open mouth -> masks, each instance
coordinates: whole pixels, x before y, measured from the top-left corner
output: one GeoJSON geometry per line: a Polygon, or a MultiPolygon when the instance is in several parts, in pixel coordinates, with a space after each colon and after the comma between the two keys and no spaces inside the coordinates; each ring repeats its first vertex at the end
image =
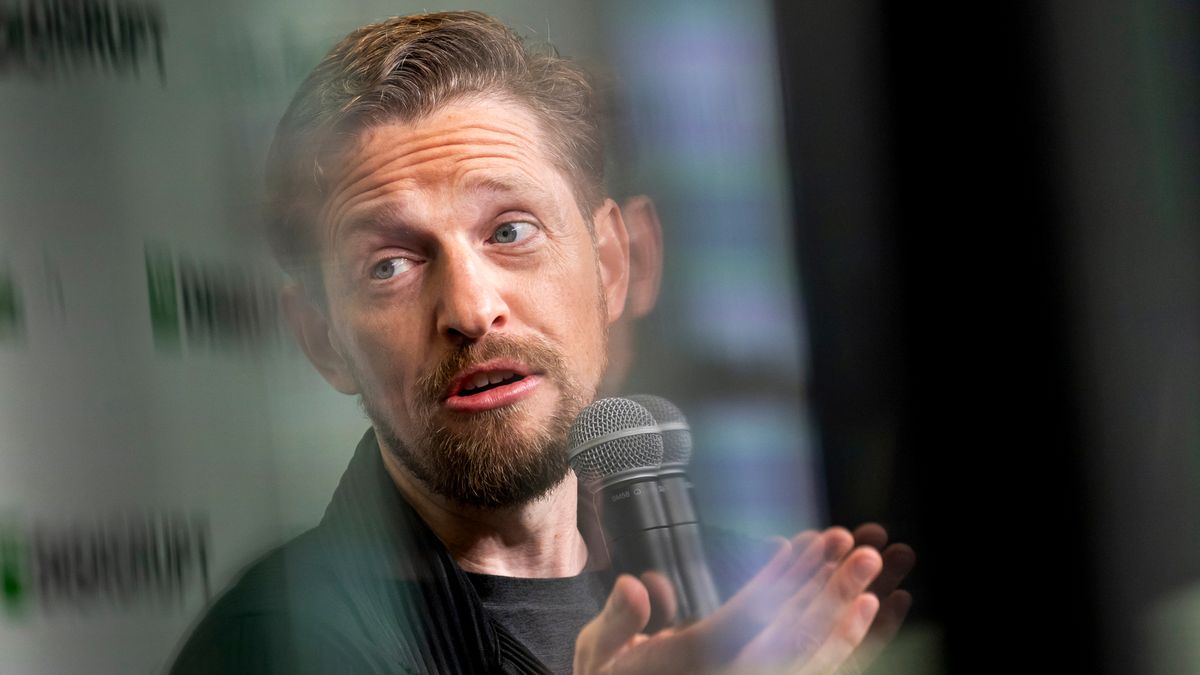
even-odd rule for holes
{"type": "Polygon", "coordinates": [[[478,373],[463,383],[455,395],[462,397],[468,397],[477,395],[524,379],[524,375],[510,371],[492,371],[478,373]]]}
{"type": "Polygon", "coordinates": [[[527,366],[515,361],[498,359],[474,367],[454,381],[442,402],[448,410],[463,413],[472,413],[501,408],[516,404],[534,393],[538,388],[543,378],[538,372],[530,372],[527,366]]]}

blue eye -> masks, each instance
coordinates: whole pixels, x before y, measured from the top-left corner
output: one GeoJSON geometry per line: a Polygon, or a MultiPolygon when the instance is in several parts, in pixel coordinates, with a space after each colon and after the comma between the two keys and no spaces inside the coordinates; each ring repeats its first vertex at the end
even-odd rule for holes
{"type": "Polygon", "coordinates": [[[533,224],[522,221],[515,221],[501,224],[493,233],[492,239],[495,243],[504,244],[516,243],[527,238],[534,232],[535,228],[533,224]]]}
{"type": "Polygon", "coordinates": [[[380,280],[386,280],[394,277],[412,268],[413,266],[413,261],[406,258],[396,257],[384,260],[378,263],[371,268],[370,274],[373,279],[380,280]]]}

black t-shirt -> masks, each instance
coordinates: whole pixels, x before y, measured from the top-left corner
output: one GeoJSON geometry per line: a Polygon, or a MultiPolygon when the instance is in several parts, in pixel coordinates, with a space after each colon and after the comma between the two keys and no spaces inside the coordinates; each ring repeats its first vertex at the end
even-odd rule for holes
{"type": "Polygon", "coordinates": [[[580,630],[600,612],[607,598],[608,576],[598,572],[586,572],[573,577],[533,579],[466,573],[489,614],[528,649],[553,673],[571,674],[575,639],[580,630]]]}

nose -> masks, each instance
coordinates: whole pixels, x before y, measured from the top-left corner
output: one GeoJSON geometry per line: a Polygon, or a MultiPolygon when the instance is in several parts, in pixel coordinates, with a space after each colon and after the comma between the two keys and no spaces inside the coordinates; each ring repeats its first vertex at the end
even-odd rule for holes
{"type": "Polygon", "coordinates": [[[490,331],[502,328],[507,322],[509,309],[503,297],[497,273],[475,253],[470,251],[446,251],[442,257],[438,281],[440,288],[437,315],[437,331],[455,344],[470,343],[483,337],[490,331]]]}

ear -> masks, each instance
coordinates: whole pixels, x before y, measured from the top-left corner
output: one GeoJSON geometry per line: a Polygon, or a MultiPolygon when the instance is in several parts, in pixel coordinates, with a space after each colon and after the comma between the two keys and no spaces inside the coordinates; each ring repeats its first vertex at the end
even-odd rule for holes
{"type": "Polygon", "coordinates": [[[292,281],[282,289],[280,298],[285,317],[304,353],[321,375],[337,390],[348,395],[359,394],[359,388],[330,328],[326,310],[319,307],[299,282],[292,281]]]}
{"type": "Polygon", "coordinates": [[[637,195],[625,200],[621,210],[628,233],[630,253],[630,276],[627,307],[631,318],[640,318],[652,311],[656,303],[661,283],[663,263],[662,227],[652,199],[645,195],[637,195]]]}
{"type": "Polygon", "coordinates": [[[608,314],[609,324],[617,321],[623,313],[629,284],[629,239],[619,206],[611,199],[607,199],[593,214],[593,221],[598,261],[608,314]]]}

